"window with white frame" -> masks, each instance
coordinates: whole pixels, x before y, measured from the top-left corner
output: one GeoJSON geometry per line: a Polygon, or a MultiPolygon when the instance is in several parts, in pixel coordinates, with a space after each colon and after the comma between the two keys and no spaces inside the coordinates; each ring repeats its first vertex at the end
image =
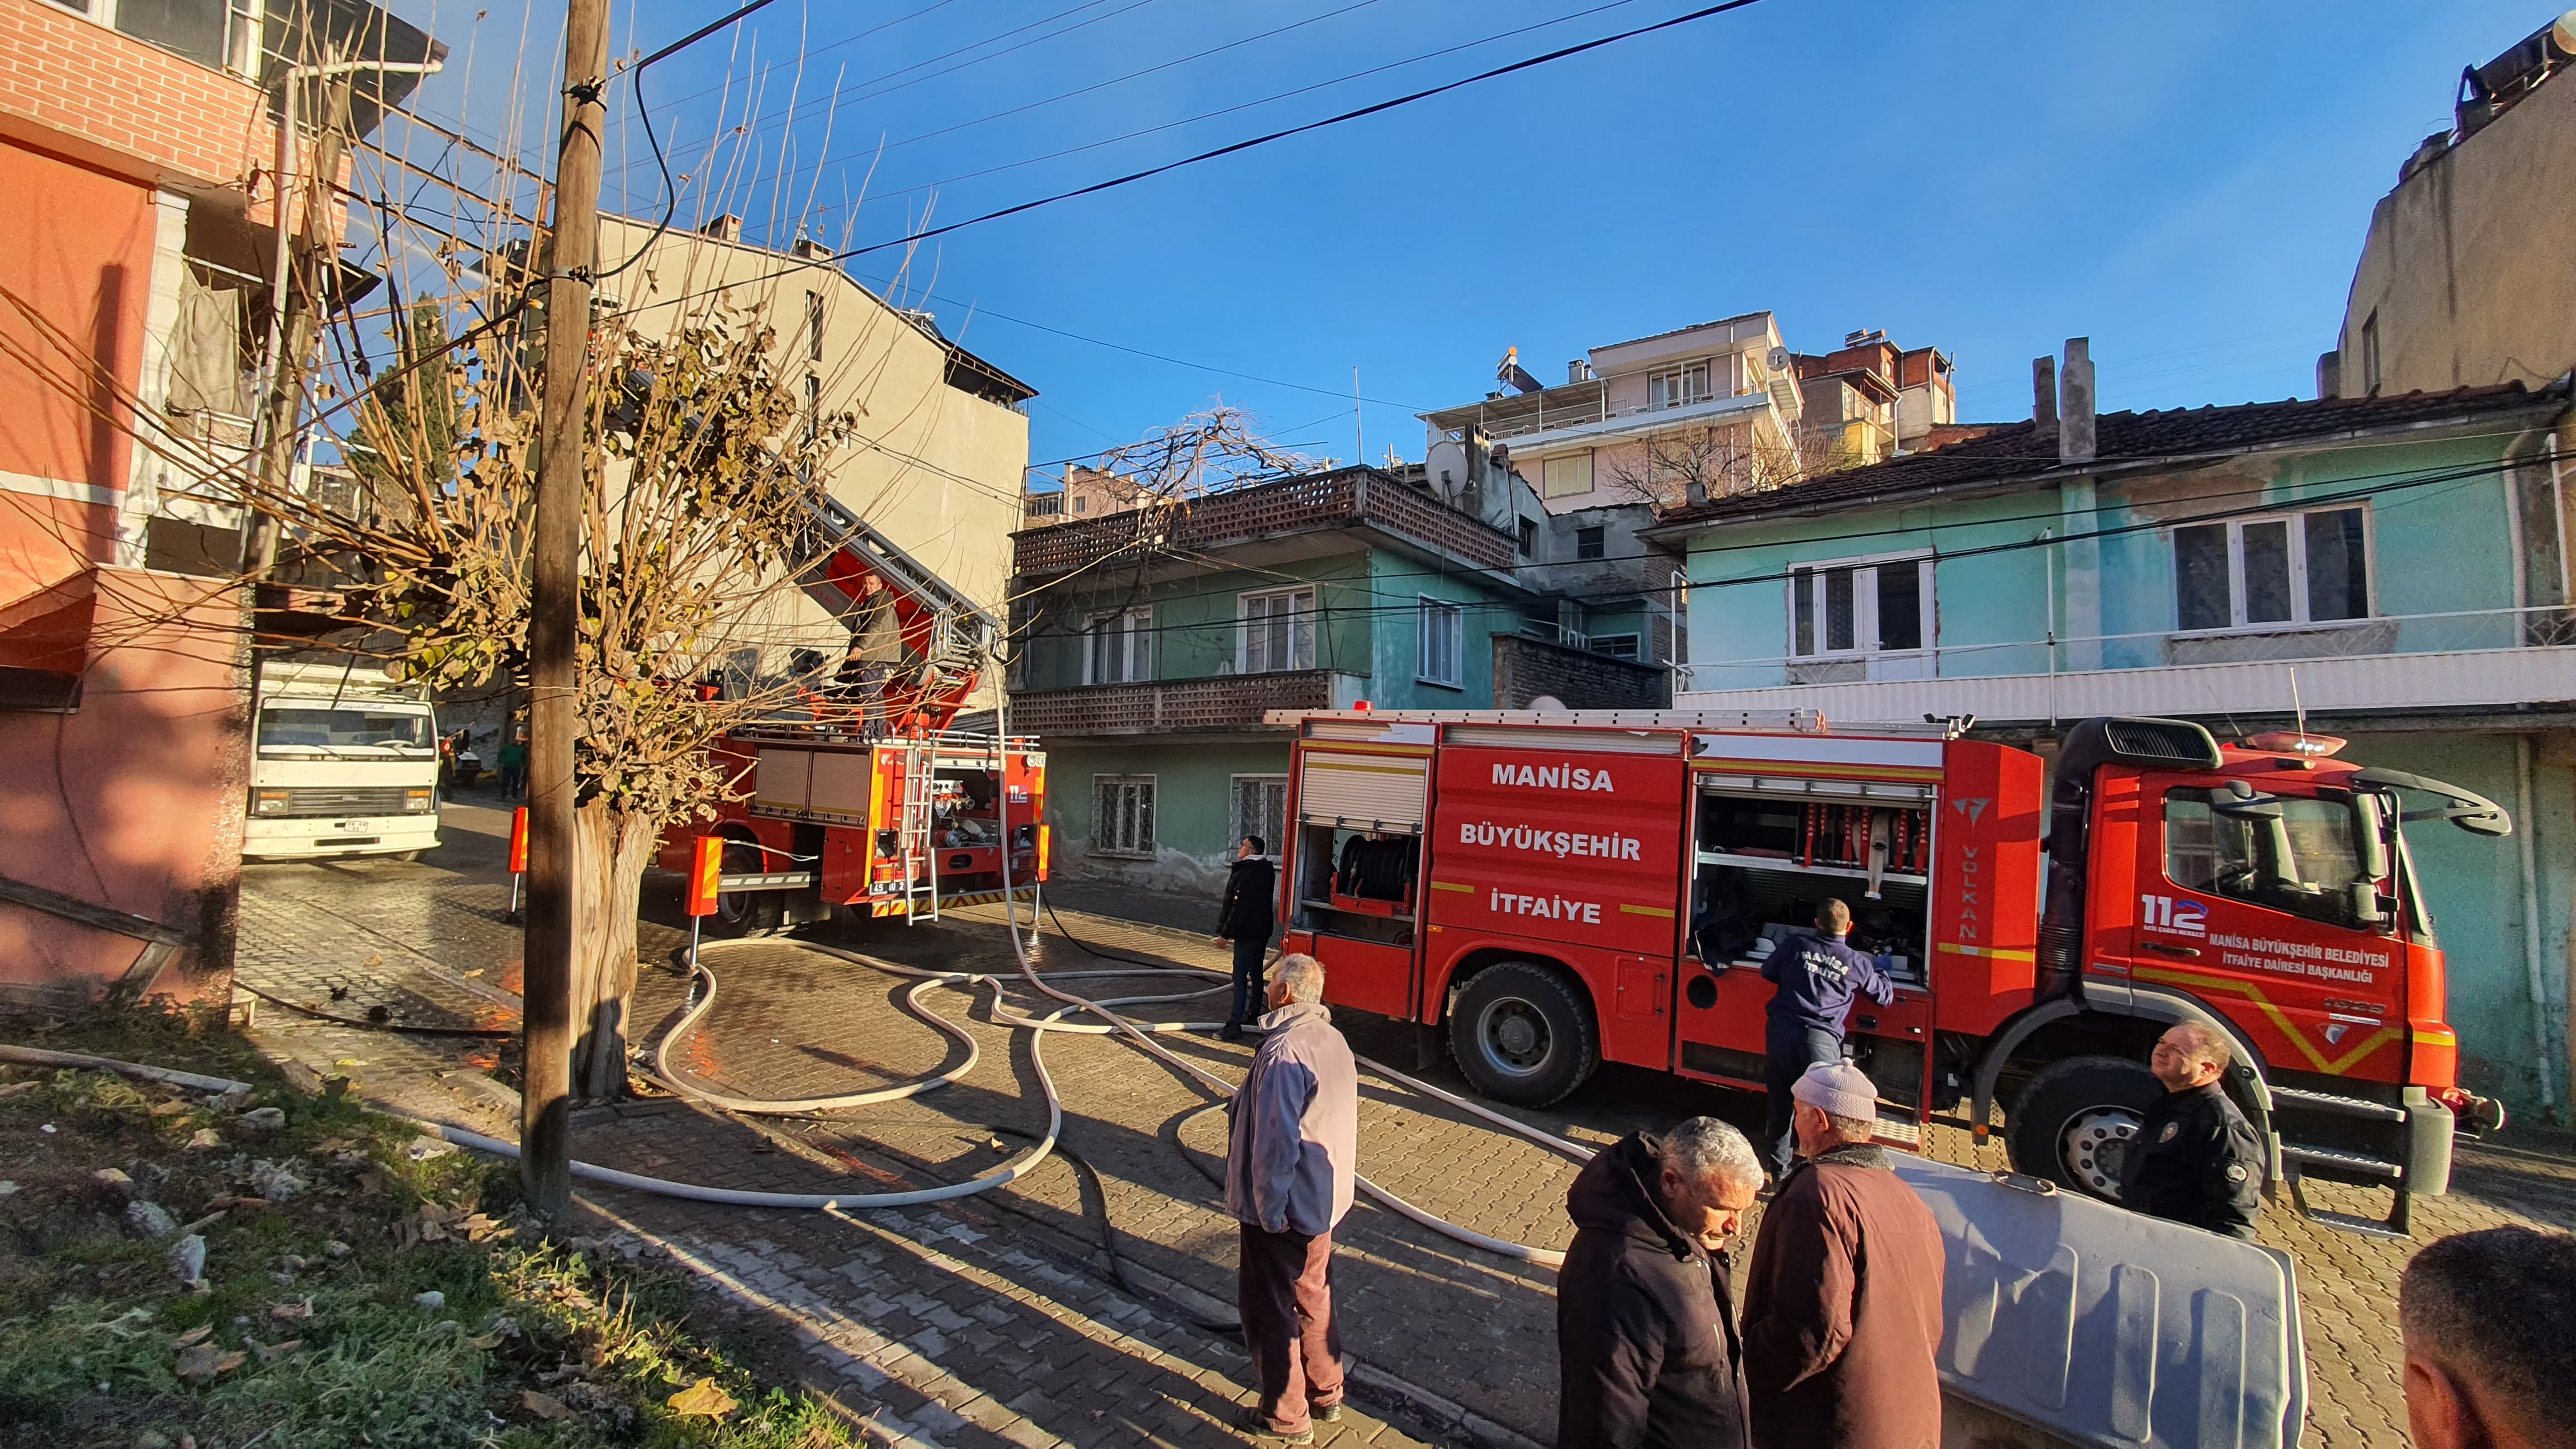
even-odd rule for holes
{"type": "Polygon", "coordinates": [[[1086,622],[1084,684],[1091,685],[1139,682],[1152,678],[1152,609],[1144,607],[1092,615],[1086,622]]]}
{"type": "Polygon", "coordinates": [[[1709,363],[1703,360],[1652,374],[1649,380],[1649,406],[1661,410],[1706,401],[1710,398],[1709,363]]]}
{"type": "Polygon", "coordinates": [[[258,0],[200,0],[196,3],[171,4],[166,0],[53,0],[53,4],[212,68],[248,75],[259,72],[264,10],[258,0]]]}
{"type": "Polygon", "coordinates": [[[1237,775],[1232,777],[1233,793],[1233,832],[1228,848],[1250,836],[1260,837],[1266,854],[1279,855],[1285,848],[1288,777],[1284,775],[1237,775]]]}
{"type": "Polygon", "coordinates": [[[1926,648],[1933,607],[1933,572],[1929,555],[1794,568],[1790,581],[1791,653],[1798,658],[1849,657],[1926,648]]]}
{"type": "Polygon", "coordinates": [[[1426,597],[1420,599],[1418,620],[1419,652],[1418,678],[1424,682],[1453,687],[1462,686],[1463,625],[1464,609],[1460,605],[1426,597]]]}
{"type": "Polygon", "coordinates": [[[1593,457],[1588,451],[1565,456],[1548,458],[1544,462],[1543,478],[1544,496],[1551,498],[1571,496],[1590,493],[1594,488],[1593,457]]]}
{"type": "Polygon", "coordinates": [[[1150,858],[1155,854],[1155,775],[1093,775],[1094,805],[1091,844],[1093,853],[1150,858]]]}
{"type": "Polygon", "coordinates": [[[2191,631],[2302,625],[2362,619],[2370,616],[2368,517],[2363,507],[2345,507],[2176,527],[2173,541],[2177,630],[2191,631]]]}
{"type": "Polygon", "coordinates": [[[1640,656],[1640,635],[1635,633],[1622,634],[1597,634],[1589,636],[1588,643],[1592,652],[1615,658],[1634,661],[1640,656]]]}
{"type": "Polygon", "coordinates": [[[1316,591],[1310,587],[1249,593],[1239,596],[1238,671],[1246,674],[1315,668],[1316,591]]]}

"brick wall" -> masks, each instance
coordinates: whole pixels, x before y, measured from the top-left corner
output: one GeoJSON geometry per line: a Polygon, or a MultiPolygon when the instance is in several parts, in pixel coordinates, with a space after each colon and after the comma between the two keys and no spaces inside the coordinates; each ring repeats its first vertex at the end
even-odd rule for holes
{"type": "Polygon", "coordinates": [[[1520,709],[1541,695],[1552,695],[1570,709],[1647,709],[1670,706],[1670,671],[1520,636],[1493,635],[1493,708],[1520,709]]]}
{"type": "Polygon", "coordinates": [[[275,152],[261,89],[245,79],[197,64],[39,0],[0,0],[0,126],[17,139],[58,147],[87,162],[181,189],[239,186],[275,152]]]}

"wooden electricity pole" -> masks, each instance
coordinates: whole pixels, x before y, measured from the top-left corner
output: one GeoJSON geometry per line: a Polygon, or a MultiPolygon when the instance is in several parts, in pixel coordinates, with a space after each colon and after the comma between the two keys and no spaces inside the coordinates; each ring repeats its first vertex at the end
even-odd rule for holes
{"type": "Polygon", "coordinates": [[[528,886],[523,970],[522,1181],[527,1204],[550,1219],[566,1214],[570,1200],[570,1053],[575,1034],[571,992],[575,942],[575,739],[579,728],[576,674],[580,528],[585,499],[587,386],[608,56],[608,0],[569,0],[560,140],[546,278],[545,349],[532,555],[528,648],[530,696],[528,886]]]}

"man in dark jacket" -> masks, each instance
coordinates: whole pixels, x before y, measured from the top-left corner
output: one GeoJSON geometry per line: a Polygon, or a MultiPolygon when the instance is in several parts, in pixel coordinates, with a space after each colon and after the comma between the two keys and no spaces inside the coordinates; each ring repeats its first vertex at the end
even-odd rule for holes
{"type": "Polygon", "coordinates": [[[1838,899],[1827,899],[1817,906],[1814,932],[1781,940],[1763,961],[1761,975],[1779,986],[1769,1005],[1766,1034],[1767,1146],[1773,1175],[1786,1173],[1794,1150],[1791,1089],[1813,1063],[1841,1060],[1846,1020],[1856,995],[1865,993],[1881,1006],[1894,1001],[1894,984],[1877,969],[1874,958],[1845,944],[1852,920],[1847,905],[1838,899]]]}
{"type": "Polygon", "coordinates": [[[1262,964],[1275,923],[1276,870],[1266,857],[1264,838],[1253,834],[1240,841],[1236,860],[1230,866],[1215,939],[1232,942],[1234,983],[1231,1010],[1219,1037],[1228,1042],[1239,1041],[1254,1001],[1262,994],[1262,964]]]}
{"type": "Polygon", "coordinates": [[[1782,1180],[1761,1221],[1749,1270],[1742,1329],[1754,1449],[1932,1449],[1942,1441],[1942,1409],[1935,1357],[1942,1337],[1943,1238],[1929,1209],[1893,1171],[1886,1151],[1871,1142],[1876,1119],[1876,1090],[1860,1069],[1839,1060],[1814,1066],[1795,1083],[1793,1127],[1805,1160],[1782,1180]]]}
{"type": "Polygon", "coordinates": [[[2202,1023],[2187,1022],[2168,1029],[2154,1048],[2149,1067],[2167,1091],[2149,1110],[2126,1151],[2120,1191],[2121,1202],[2134,1210],[2250,1241],[2261,1202],[2266,1157],[2261,1140],[2220,1084],[2233,1056],[2226,1034],[2202,1023]]]}
{"type": "Polygon", "coordinates": [[[1579,1173],[1566,1202],[1578,1230],[1557,1278],[1557,1308],[1561,1381],[1558,1449],[1688,1446],[1692,1449],[1740,1449],[1747,1443],[1740,1345],[1734,1322],[1729,1263],[1721,1249],[1761,1186],[1761,1168],[1749,1142],[1733,1127],[1702,1116],[1683,1122],[1660,1138],[1635,1133],[1600,1154],[1579,1173]]]}

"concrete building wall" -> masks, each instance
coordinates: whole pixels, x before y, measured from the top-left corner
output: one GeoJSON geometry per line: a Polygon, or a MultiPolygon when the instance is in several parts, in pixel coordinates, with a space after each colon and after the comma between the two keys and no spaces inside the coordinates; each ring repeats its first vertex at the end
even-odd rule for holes
{"type": "Polygon", "coordinates": [[[2548,1107],[2564,1122],[2570,1098],[2567,1030],[2571,959],[2570,910],[2576,898],[2576,731],[2558,729],[2531,734],[2354,731],[2345,758],[2428,776],[2480,792],[2513,813],[2516,836],[2495,841],[2435,821],[2406,826],[2449,974],[2448,1019],[2459,1035],[2462,1084],[2528,1113],[2548,1107]],[[2532,863],[2528,891],[2522,865],[2527,845],[2532,863]],[[2524,805],[2525,764],[2530,792],[2524,805]]]}
{"type": "Polygon", "coordinates": [[[2474,133],[2418,167],[2376,205],[2356,270],[2338,340],[2336,388],[2339,395],[2394,394],[2509,382],[2541,383],[2576,367],[2576,288],[2569,285],[2569,260],[2576,250],[2576,92],[2576,79],[2561,71],[2474,133]],[[2375,390],[2368,375],[2374,349],[2378,376],[2375,390]]]}
{"type": "MultiPolygon", "coordinates": [[[[186,942],[149,989],[178,1000],[225,999],[231,966],[232,902],[246,801],[245,694],[235,660],[237,614],[211,581],[134,570],[102,569],[91,602],[94,641],[75,710],[0,710],[0,875],[179,930],[186,942]]],[[[0,902],[0,998],[64,1004],[92,999],[128,981],[144,947],[139,941],[19,905],[0,902]]]]}
{"type": "Polygon", "coordinates": [[[1084,878],[1111,880],[1141,888],[1213,896],[1220,890],[1235,845],[1233,815],[1236,778],[1243,776],[1286,777],[1291,744],[1282,734],[1110,744],[1083,742],[1048,746],[1048,818],[1054,829],[1053,870],[1084,878]],[[1157,802],[1155,852],[1151,858],[1103,854],[1092,849],[1092,824],[1098,783],[1102,777],[1151,777],[1157,802]]]}
{"type": "Polygon", "coordinates": [[[1237,673],[1242,595],[1315,583],[1319,609],[1315,630],[1315,666],[1355,674],[1370,672],[1375,621],[1368,554],[1353,553],[1284,563],[1257,569],[1216,570],[1146,585],[1052,589],[1043,597],[1020,688],[1031,690],[1070,688],[1084,685],[1084,622],[1098,612],[1129,608],[1151,609],[1155,651],[1150,678],[1164,682],[1237,673]]]}
{"type": "MultiPolygon", "coordinates": [[[[1002,618],[1029,446],[1026,414],[947,383],[949,349],[824,259],[813,260],[689,232],[672,232],[653,243],[652,256],[603,286],[640,329],[675,328],[712,306],[760,307],[775,332],[790,386],[817,378],[822,409],[858,413],[860,443],[839,455],[827,484],[831,493],[935,574],[1002,618]],[[823,356],[810,359],[808,294],[820,299],[823,356]]],[[[635,254],[652,231],[648,223],[604,217],[600,250],[610,266],[635,254]]],[[[787,602],[791,627],[810,628],[828,622],[820,609],[798,595],[787,602]]],[[[998,682],[979,692],[979,704],[989,705],[998,682]]]]}
{"type": "Polygon", "coordinates": [[[2146,668],[2174,662],[2167,637],[2177,626],[2172,522],[2255,507],[2289,509],[2354,502],[2357,492],[2411,474],[2441,479],[2420,489],[2383,492],[2366,501],[2374,615],[2394,619],[2389,645],[2397,651],[2503,647],[2514,641],[2517,521],[2512,473],[2476,473],[2505,459],[2509,437],[2480,435],[2308,452],[2246,455],[2227,463],[2156,476],[1795,519],[1750,520],[1693,540],[1690,566],[1694,690],[1754,688],[1789,682],[1790,620],[1786,572],[1796,567],[1928,550],[1936,556],[1933,628],[1940,677],[2029,674],[2053,667],[2045,640],[2056,635],[2055,669],[2146,668]],[[2053,548],[2012,548],[2044,533],[2080,542],[2053,548]]]}
{"type": "Polygon", "coordinates": [[[0,602],[18,594],[17,581],[47,578],[76,563],[112,560],[116,512],[131,470],[133,447],[115,391],[134,389],[140,376],[157,232],[152,188],[10,139],[0,139],[0,194],[45,200],[19,209],[16,222],[0,229],[0,284],[29,302],[44,324],[31,323],[13,308],[0,309],[0,333],[12,346],[0,359],[0,399],[5,399],[9,423],[0,429],[0,490],[14,496],[0,510],[0,602]],[[116,378],[117,389],[94,386],[87,396],[67,395],[66,384],[94,365],[116,378]],[[42,363],[41,370],[17,359],[20,351],[42,363]]]}

